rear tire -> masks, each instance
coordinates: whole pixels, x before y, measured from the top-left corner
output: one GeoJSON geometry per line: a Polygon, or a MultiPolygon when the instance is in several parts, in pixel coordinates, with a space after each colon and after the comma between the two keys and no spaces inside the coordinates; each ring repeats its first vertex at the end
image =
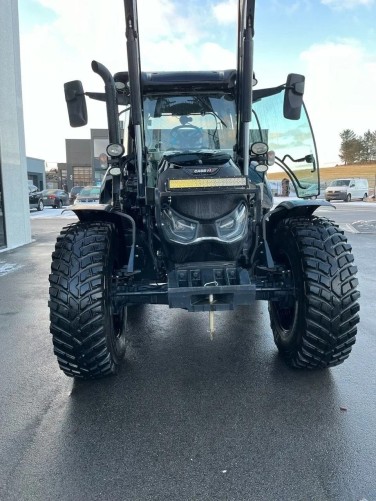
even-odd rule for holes
{"type": "Polygon", "coordinates": [[[284,300],[269,302],[269,311],[274,340],[286,363],[295,368],[311,369],[332,367],[341,363],[349,356],[357,331],[359,305],[357,301],[360,295],[356,288],[358,281],[355,277],[357,270],[353,263],[354,259],[351,253],[351,248],[342,232],[334,224],[327,220],[312,216],[286,219],[279,222],[274,232],[272,246],[274,258],[278,264],[285,265],[291,272],[296,294],[284,300]]]}
{"type": "Polygon", "coordinates": [[[364,201],[366,201],[368,197],[368,195],[369,194],[365,193],[362,199],[364,201]]]}
{"type": "Polygon", "coordinates": [[[57,357],[60,368],[68,376],[87,379],[94,379],[115,373],[125,353],[126,315],[126,307],[115,316],[112,303],[112,279],[116,264],[117,246],[116,231],[113,224],[101,222],[79,222],[64,228],[57,240],[52,259],[50,279],[50,330],[53,338],[54,352],[57,357]]]}

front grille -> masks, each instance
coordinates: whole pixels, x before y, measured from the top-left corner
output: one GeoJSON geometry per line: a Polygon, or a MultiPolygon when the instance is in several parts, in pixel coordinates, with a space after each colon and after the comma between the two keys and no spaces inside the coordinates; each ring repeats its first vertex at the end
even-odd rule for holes
{"type": "Polygon", "coordinates": [[[234,195],[229,195],[225,197],[220,195],[212,195],[208,194],[207,196],[195,196],[179,197],[173,198],[172,205],[173,209],[179,213],[197,220],[210,220],[217,219],[229,213],[236,208],[240,201],[244,199],[244,196],[234,195]]]}

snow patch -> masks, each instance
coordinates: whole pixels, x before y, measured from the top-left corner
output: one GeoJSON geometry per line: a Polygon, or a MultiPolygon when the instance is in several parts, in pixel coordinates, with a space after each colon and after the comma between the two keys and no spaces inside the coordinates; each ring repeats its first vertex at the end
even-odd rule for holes
{"type": "Polygon", "coordinates": [[[23,266],[24,265],[8,263],[4,261],[0,261],[0,276],[4,276],[10,273],[22,268],[23,266]]]}

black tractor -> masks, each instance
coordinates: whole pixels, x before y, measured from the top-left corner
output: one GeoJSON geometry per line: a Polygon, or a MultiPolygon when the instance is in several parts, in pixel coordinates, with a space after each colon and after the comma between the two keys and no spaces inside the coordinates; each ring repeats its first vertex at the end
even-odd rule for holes
{"type": "Polygon", "coordinates": [[[170,72],[143,72],[140,65],[137,9],[135,0],[124,0],[126,27],[128,70],[113,75],[100,63],[93,61],[92,68],[104,81],[104,92],[84,92],[81,82],[73,81],[64,85],[71,127],[87,125],[86,96],[106,103],[108,125],[107,169],[103,178],[99,203],[71,206],[79,220],[60,231],[52,258],[49,307],[54,350],[60,367],[68,377],[97,378],[114,373],[124,357],[127,337],[127,310],[143,304],[167,305],[193,312],[208,312],[210,336],[215,332],[215,312],[234,309],[243,304],[253,309],[257,300],[268,300],[271,326],[277,348],[289,366],[304,369],[326,368],[340,364],[348,357],[356,336],[359,311],[356,272],[350,247],[342,231],[330,220],[314,215],[318,207],[332,207],[329,202],[313,198],[319,194],[319,168],[313,134],[303,101],[304,76],[290,73],[283,85],[257,90],[253,66],[253,40],[255,0],[239,0],[237,68],[218,71],[170,72]],[[268,179],[278,168],[297,195],[274,206],[272,189],[268,179]]]}

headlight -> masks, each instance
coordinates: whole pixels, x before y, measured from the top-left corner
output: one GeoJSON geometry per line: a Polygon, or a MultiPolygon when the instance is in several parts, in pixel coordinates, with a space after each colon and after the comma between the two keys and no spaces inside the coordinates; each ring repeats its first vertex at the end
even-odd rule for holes
{"type": "Polygon", "coordinates": [[[106,149],[108,155],[112,157],[120,157],[124,152],[124,148],[122,144],[112,143],[113,144],[109,144],[106,149]]]}
{"type": "Polygon", "coordinates": [[[193,241],[196,237],[198,224],[194,221],[183,217],[171,209],[167,209],[162,211],[162,226],[169,240],[174,241],[178,243],[189,243],[193,241]]]}
{"type": "Polygon", "coordinates": [[[246,232],[247,222],[247,210],[245,204],[241,203],[238,207],[229,214],[215,221],[203,223],[182,216],[170,208],[163,210],[161,216],[161,223],[163,231],[167,240],[182,244],[186,244],[197,243],[206,240],[211,240],[228,243],[234,242],[243,238],[246,232]]]}
{"type": "Polygon", "coordinates": [[[244,234],[246,227],[247,217],[247,213],[246,208],[244,204],[240,204],[235,210],[223,218],[216,221],[216,227],[218,236],[222,240],[229,242],[236,240],[244,234]]]}

